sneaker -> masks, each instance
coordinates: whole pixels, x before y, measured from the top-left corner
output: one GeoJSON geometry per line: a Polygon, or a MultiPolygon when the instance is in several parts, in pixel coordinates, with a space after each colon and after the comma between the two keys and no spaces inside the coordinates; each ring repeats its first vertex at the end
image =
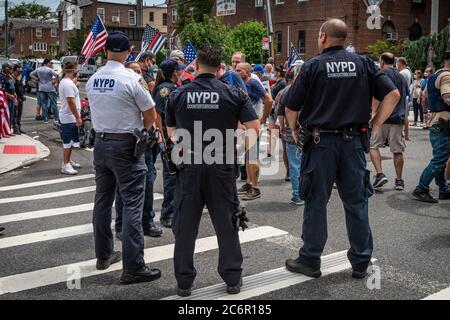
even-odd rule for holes
{"type": "Polygon", "coordinates": [[[157,226],[156,225],[153,221],[151,224],[150,222],[150,228],[144,230],[144,235],[146,236],[155,237],[159,237],[163,234],[163,230],[157,226]]]}
{"type": "Polygon", "coordinates": [[[380,188],[388,182],[388,179],[386,177],[383,173],[380,173],[376,175],[373,183],[373,187],[376,188],[380,188]]]}
{"type": "Polygon", "coordinates": [[[160,224],[164,227],[170,229],[172,228],[172,218],[160,218],[160,224]]]}
{"type": "Polygon", "coordinates": [[[299,206],[304,205],[305,203],[304,201],[298,198],[299,199],[292,198],[291,201],[291,203],[299,206]]]}
{"type": "Polygon", "coordinates": [[[48,124],[50,122],[47,120],[43,120],[44,125],[45,124],[48,124]]]}
{"type": "Polygon", "coordinates": [[[305,275],[314,278],[318,278],[322,275],[320,269],[313,269],[302,264],[299,260],[300,259],[289,259],[287,260],[286,261],[286,269],[292,272],[304,274],[305,275]]]}
{"type": "Polygon", "coordinates": [[[120,282],[123,284],[131,284],[145,282],[150,282],[159,279],[161,276],[161,271],[158,269],[151,269],[144,265],[141,269],[133,272],[130,272],[124,271],[121,277],[120,282]]]}
{"type": "Polygon", "coordinates": [[[109,266],[122,260],[122,256],[120,251],[115,251],[111,256],[105,259],[97,259],[97,261],[96,266],[97,270],[105,270],[109,268],[109,266]]]}
{"type": "Polygon", "coordinates": [[[450,200],[450,189],[442,191],[440,191],[439,194],[439,200],[450,200]]]}
{"type": "Polygon", "coordinates": [[[404,190],[404,180],[402,179],[396,179],[395,182],[395,190],[402,191],[404,190]]]}
{"type": "Polygon", "coordinates": [[[76,161],[70,160],[70,163],[73,168],[81,168],[81,165],[80,164],[75,162],[76,161]]]}
{"type": "Polygon", "coordinates": [[[39,121],[44,119],[42,117],[39,113],[38,115],[35,116],[35,120],[39,121]]]}
{"type": "Polygon", "coordinates": [[[3,226],[0,226],[0,235],[2,235],[5,229],[3,226]]]}
{"type": "Polygon", "coordinates": [[[352,273],[352,277],[358,279],[364,279],[368,274],[367,270],[372,266],[372,262],[370,260],[369,263],[366,269],[362,270],[359,270],[353,269],[352,273]]]}
{"type": "Polygon", "coordinates": [[[438,203],[438,200],[432,197],[428,190],[424,190],[417,187],[412,194],[416,200],[428,203],[438,203]]]}
{"type": "Polygon", "coordinates": [[[257,199],[261,197],[261,191],[257,188],[255,188],[251,187],[247,193],[242,196],[242,200],[247,201],[249,201],[257,199]]]}
{"type": "Polygon", "coordinates": [[[192,287],[191,287],[187,289],[183,289],[179,287],[177,287],[177,295],[181,297],[187,297],[191,295],[191,293],[192,287]]]}
{"type": "Polygon", "coordinates": [[[70,163],[68,163],[64,165],[63,166],[61,170],[62,175],[63,174],[74,175],[78,174],[78,171],[75,170],[70,163]]]}
{"type": "Polygon", "coordinates": [[[238,195],[244,195],[249,191],[251,187],[250,185],[246,183],[247,184],[245,184],[239,189],[238,189],[237,193],[238,191],[238,195]]]}
{"type": "Polygon", "coordinates": [[[290,182],[291,181],[290,174],[291,173],[287,172],[285,177],[285,181],[288,182],[290,182]]]}
{"type": "Polygon", "coordinates": [[[230,294],[236,294],[240,293],[241,288],[243,284],[243,281],[241,277],[238,285],[234,286],[228,286],[227,284],[227,293],[230,294]]]}

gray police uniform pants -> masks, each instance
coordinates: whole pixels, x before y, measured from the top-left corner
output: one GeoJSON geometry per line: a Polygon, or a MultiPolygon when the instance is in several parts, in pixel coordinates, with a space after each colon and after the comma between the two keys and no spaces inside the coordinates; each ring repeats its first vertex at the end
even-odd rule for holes
{"type": "Polygon", "coordinates": [[[370,181],[370,173],[366,168],[366,161],[359,135],[355,136],[353,141],[344,141],[341,134],[321,133],[319,144],[310,141],[304,151],[300,181],[301,198],[305,200],[304,216],[302,236],[304,244],[299,253],[299,259],[301,263],[314,269],[319,269],[321,262],[320,258],[324,249],[327,238],[327,205],[331,195],[333,183],[336,182],[339,194],[343,202],[345,213],[347,231],[350,244],[350,249],[347,255],[354,270],[362,271],[366,269],[371,258],[373,250],[372,232],[369,225],[368,210],[368,198],[374,193],[370,181]]]}
{"type": "Polygon", "coordinates": [[[175,207],[172,228],[175,238],[174,263],[175,275],[179,288],[186,289],[191,287],[196,276],[196,270],[194,266],[193,256],[195,248],[195,243],[204,206],[206,205],[218,239],[219,253],[219,261],[218,272],[227,285],[233,286],[238,285],[241,276],[243,259],[238,234],[233,225],[232,220],[233,213],[239,204],[237,196],[234,167],[225,165],[187,165],[178,172],[177,176],[174,206],[175,207]]]}
{"type": "Polygon", "coordinates": [[[96,257],[102,259],[109,257],[113,253],[114,245],[114,240],[111,227],[112,207],[115,196],[116,184],[123,200],[122,245],[123,270],[129,272],[136,271],[144,266],[144,238],[142,226],[142,219],[145,191],[145,182],[147,169],[143,153],[138,161],[133,158],[134,143],[130,141],[104,140],[97,138],[95,142],[94,155],[94,161],[96,185],[95,203],[93,213],[93,220],[96,257]]]}

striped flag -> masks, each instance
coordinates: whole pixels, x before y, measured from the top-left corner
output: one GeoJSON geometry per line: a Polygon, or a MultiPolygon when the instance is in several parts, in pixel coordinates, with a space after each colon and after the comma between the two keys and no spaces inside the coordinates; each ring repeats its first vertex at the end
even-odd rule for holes
{"type": "Polygon", "coordinates": [[[126,64],[128,62],[135,61],[134,52],[134,46],[132,46],[131,49],[131,51],[126,60],[126,64]]]}
{"type": "Polygon", "coordinates": [[[0,137],[3,137],[8,135],[12,133],[10,125],[9,111],[6,96],[5,98],[4,92],[2,88],[0,88],[0,137]]]}
{"type": "Polygon", "coordinates": [[[299,60],[299,56],[300,57],[297,51],[293,45],[291,48],[289,59],[286,68],[289,69],[293,63],[297,60],[299,60]]]}
{"type": "Polygon", "coordinates": [[[102,50],[106,42],[108,35],[106,30],[100,17],[99,18],[98,14],[92,26],[91,32],[89,34],[82,48],[81,52],[85,57],[85,62],[102,50]]]}
{"type": "Polygon", "coordinates": [[[144,30],[141,46],[141,50],[137,57],[136,56],[136,61],[139,60],[140,56],[148,50],[150,50],[156,57],[156,55],[161,49],[166,41],[166,38],[161,34],[159,30],[151,27],[148,24],[144,30]]]}

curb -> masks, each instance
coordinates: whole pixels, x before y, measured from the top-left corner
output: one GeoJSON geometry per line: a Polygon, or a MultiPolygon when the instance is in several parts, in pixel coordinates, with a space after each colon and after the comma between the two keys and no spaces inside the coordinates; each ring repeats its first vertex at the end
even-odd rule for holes
{"type": "Polygon", "coordinates": [[[0,160],[0,174],[6,173],[16,169],[31,165],[43,159],[48,157],[51,153],[48,147],[39,141],[27,135],[23,134],[19,137],[23,138],[36,147],[37,151],[36,155],[31,155],[27,158],[23,160],[19,160],[15,162],[12,162],[4,164],[0,160]]]}

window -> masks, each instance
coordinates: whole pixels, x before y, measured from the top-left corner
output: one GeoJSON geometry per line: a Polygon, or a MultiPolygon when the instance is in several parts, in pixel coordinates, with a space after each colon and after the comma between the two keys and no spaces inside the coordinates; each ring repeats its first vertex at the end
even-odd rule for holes
{"type": "Polygon", "coordinates": [[[68,27],[68,14],[65,12],[63,16],[63,28],[65,31],[68,27]]]}
{"type": "Polygon", "coordinates": [[[76,11],[74,10],[73,9],[71,14],[72,18],[72,25],[75,26],[76,24],[76,11]]]}
{"type": "Polygon", "coordinates": [[[41,27],[37,27],[36,30],[36,37],[41,38],[42,36],[42,29],[41,27]]]}
{"type": "Polygon", "coordinates": [[[263,7],[263,0],[255,0],[255,7],[263,7]]]}
{"type": "Polygon", "coordinates": [[[189,8],[188,17],[193,18],[194,14],[194,7],[191,7],[189,8]]]}
{"type": "Polygon", "coordinates": [[[154,12],[149,12],[149,22],[154,22],[154,12]]]}
{"type": "Polygon", "coordinates": [[[177,21],[177,9],[172,9],[172,21],[175,22],[177,21]]]}
{"type": "Polygon", "coordinates": [[[102,19],[103,22],[105,19],[105,9],[103,8],[97,8],[97,15],[101,17],[100,18],[102,19]]]}
{"type": "Polygon", "coordinates": [[[282,50],[282,33],[281,31],[277,31],[276,33],[275,31],[275,52],[276,54],[280,54],[282,50]]]}
{"type": "Polygon", "coordinates": [[[33,46],[33,51],[46,52],[47,50],[47,43],[34,43],[33,46]]]}
{"type": "Polygon", "coordinates": [[[130,10],[128,11],[129,25],[136,25],[136,11],[132,10],[130,10]]]}
{"type": "Polygon", "coordinates": [[[51,37],[57,37],[57,29],[55,28],[51,28],[51,37]]]}
{"type": "Polygon", "coordinates": [[[422,35],[422,28],[420,24],[416,22],[417,23],[412,24],[409,29],[409,40],[412,41],[419,40],[422,35]]]}
{"type": "Polygon", "coordinates": [[[275,0],[275,5],[280,5],[284,4],[284,0],[275,0]]]}
{"type": "Polygon", "coordinates": [[[305,31],[299,31],[298,46],[298,51],[301,55],[302,54],[306,53],[306,35],[305,31]]]}
{"type": "Polygon", "coordinates": [[[163,13],[162,18],[162,22],[163,26],[167,26],[167,13],[163,13]]]}

